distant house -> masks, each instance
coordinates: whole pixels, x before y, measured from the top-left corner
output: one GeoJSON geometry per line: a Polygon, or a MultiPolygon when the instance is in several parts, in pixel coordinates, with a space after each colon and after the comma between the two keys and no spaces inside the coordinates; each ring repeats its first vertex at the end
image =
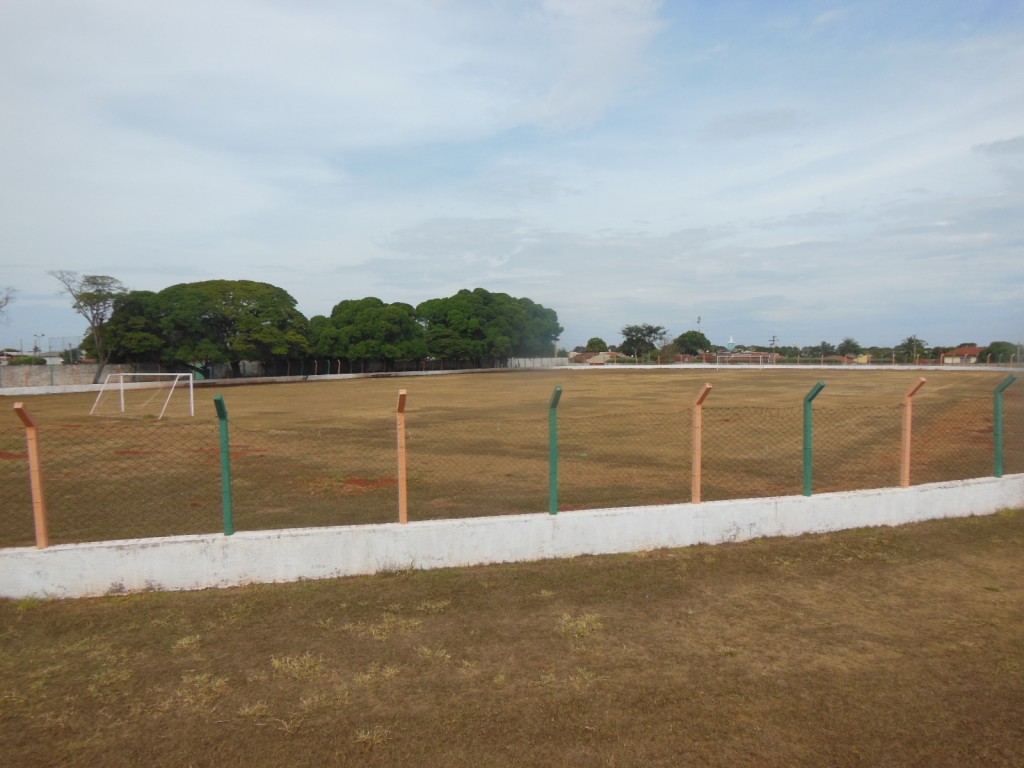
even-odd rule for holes
{"type": "Polygon", "coordinates": [[[977,363],[984,348],[976,346],[962,346],[946,352],[942,356],[942,364],[973,364],[977,363]]]}

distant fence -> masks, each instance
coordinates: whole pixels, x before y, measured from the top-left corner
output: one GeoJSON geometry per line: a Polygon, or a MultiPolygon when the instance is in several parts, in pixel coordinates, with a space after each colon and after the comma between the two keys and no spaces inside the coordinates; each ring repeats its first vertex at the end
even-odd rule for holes
{"type": "MultiPolygon", "coordinates": [[[[240,363],[238,378],[282,377],[298,377],[463,370],[457,366],[437,360],[425,361],[401,361],[387,365],[374,361],[365,363],[335,359],[311,359],[263,364],[253,361],[240,363]]],[[[0,365],[0,389],[18,389],[34,387],[72,387],[92,385],[98,368],[97,364],[77,363],[52,365],[0,365]]],[[[513,358],[507,361],[507,368],[553,368],[569,366],[569,359],[562,357],[539,357],[535,358],[513,358]]],[[[123,365],[105,365],[103,375],[114,373],[160,373],[173,371],[155,364],[123,365]]],[[[211,367],[210,378],[217,380],[237,378],[229,365],[218,364],[211,367]]]]}
{"type": "Polygon", "coordinates": [[[73,424],[37,424],[22,402],[15,407],[20,417],[0,425],[0,546],[24,546],[184,534],[363,524],[537,512],[551,515],[572,510],[793,495],[904,486],[1024,472],[1024,389],[1009,375],[991,394],[970,398],[915,402],[915,387],[899,402],[865,406],[820,406],[815,398],[823,384],[783,407],[747,407],[716,403],[707,386],[675,410],[637,414],[574,415],[555,388],[543,418],[505,419],[500,413],[416,412],[400,393],[395,409],[353,427],[254,429],[228,418],[229,404],[222,399],[193,420],[99,419],[73,424]]]}

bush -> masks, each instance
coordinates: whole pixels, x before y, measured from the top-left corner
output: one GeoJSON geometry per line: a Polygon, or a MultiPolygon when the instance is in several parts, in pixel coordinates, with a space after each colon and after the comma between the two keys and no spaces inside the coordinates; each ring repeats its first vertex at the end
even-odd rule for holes
{"type": "Polygon", "coordinates": [[[45,358],[38,356],[27,355],[23,356],[15,357],[9,361],[9,365],[46,365],[46,362],[45,358]]]}

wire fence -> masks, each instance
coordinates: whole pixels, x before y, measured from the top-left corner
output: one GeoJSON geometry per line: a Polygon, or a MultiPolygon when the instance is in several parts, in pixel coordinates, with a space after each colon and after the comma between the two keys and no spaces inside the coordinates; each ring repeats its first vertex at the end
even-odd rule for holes
{"type": "Polygon", "coordinates": [[[802,473],[801,454],[801,411],[799,406],[773,408],[753,408],[735,407],[707,408],[704,418],[702,499],[707,501],[747,497],[762,497],[797,494],[801,492],[802,473]]]}
{"type": "Polygon", "coordinates": [[[394,522],[397,499],[394,422],[392,418],[350,428],[297,428],[285,430],[259,430],[232,423],[230,441],[232,490],[235,527],[240,530],[257,530],[306,526],[321,526],[394,522]]]}
{"type": "MultiPolygon", "coordinates": [[[[998,432],[992,396],[914,403],[911,435],[904,435],[905,404],[838,404],[812,408],[813,424],[799,404],[778,407],[716,406],[704,408],[699,440],[695,441],[695,414],[689,406],[663,411],[582,415],[567,407],[555,415],[556,439],[550,418],[508,418],[500,412],[459,417],[459,408],[409,413],[404,434],[408,518],[419,520],[688,502],[693,496],[696,476],[703,501],[900,486],[903,451],[908,451],[910,484],[993,476],[997,451],[1005,474],[1024,472],[1024,386],[1006,390],[998,432]]],[[[50,544],[227,531],[225,515],[229,505],[235,531],[395,522],[400,504],[399,445],[394,412],[344,426],[259,429],[231,419],[227,440],[215,419],[198,417],[189,420],[105,419],[38,426],[39,462],[50,544]]],[[[36,542],[26,430],[13,425],[0,427],[0,546],[26,546],[36,542]]]]}

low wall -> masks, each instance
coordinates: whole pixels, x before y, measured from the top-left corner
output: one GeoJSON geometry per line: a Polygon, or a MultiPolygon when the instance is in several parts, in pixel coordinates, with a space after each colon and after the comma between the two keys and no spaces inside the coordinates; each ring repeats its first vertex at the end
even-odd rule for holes
{"type": "Polygon", "coordinates": [[[558,515],[534,514],[392,524],[241,532],[229,537],[217,534],[65,545],[43,548],[0,548],[0,595],[7,597],[76,597],[145,590],[184,590],[348,576],[411,568],[426,569],[614,553],[830,531],[859,527],[896,525],[930,519],[990,514],[1002,509],[1024,507],[1024,473],[1010,476],[931,484],[902,489],[885,489],[799,496],[567,512],[558,515]]]}

